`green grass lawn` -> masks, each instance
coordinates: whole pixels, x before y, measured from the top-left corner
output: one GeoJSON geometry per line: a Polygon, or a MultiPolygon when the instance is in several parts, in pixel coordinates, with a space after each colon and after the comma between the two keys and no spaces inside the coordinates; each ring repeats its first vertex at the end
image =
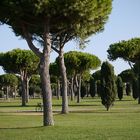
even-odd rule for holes
{"type": "MultiPolygon", "coordinates": [[[[0,140],[140,140],[140,105],[130,97],[125,97],[122,102],[117,100],[111,110],[107,112],[105,108],[101,105],[101,101],[97,98],[93,99],[89,98],[87,99],[83,99],[80,105],[74,102],[70,102],[70,107],[69,105],[70,113],[67,115],[62,115],[59,113],[54,113],[55,126],[51,127],[42,127],[42,113],[36,113],[32,112],[35,108],[36,103],[40,101],[39,99],[32,99],[27,107],[20,107],[20,100],[11,100],[11,102],[0,101],[0,140]],[[19,113],[21,111],[25,111],[29,111],[29,112],[19,113]]],[[[61,102],[54,99],[53,102],[53,111],[61,111],[61,102]]]]}

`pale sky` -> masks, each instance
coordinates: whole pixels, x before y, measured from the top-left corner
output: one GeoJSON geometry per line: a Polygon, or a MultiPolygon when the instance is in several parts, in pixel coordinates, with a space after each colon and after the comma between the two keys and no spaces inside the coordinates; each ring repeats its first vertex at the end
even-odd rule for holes
{"type": "MultiPolygon", "coordinates": [[[[127,40],[136,37],[140,37],[140,0],[113,0],[113,8],[108,21],[105,26],[105,30],[101,33],[94,35],[90,37],[90,41],[85,49],[83,50],[82,51],[91,53],[99,57],[102,61],[106,61],[107,59],[107,54],[106,50],[108,49],[110,44],[121,41],[122,40],[127,40]]],[[[15,48],[28,49],[29,49],[25,41],[21,39],[18,37],[16,37],[10,28],[6,26],[0,26],[0,52],[6,52],[15,48]]],[[[114,66],[115,73],[118,74],[122,71],[129,68],[128,64],[122,60],[117,60],[113,62],[109,62],[114,66]]],[[[74,50],[78,50],[75,43],[71,42],[65,45],[65,52],[74,50]]],[[[56,53],[52,53],[51,56],[51,61],[55,61],[54,60],[57,55],[56,53]]],[[[0,74],[4,73],[3,72],[1,68],[0,70],[0,74]]]]}

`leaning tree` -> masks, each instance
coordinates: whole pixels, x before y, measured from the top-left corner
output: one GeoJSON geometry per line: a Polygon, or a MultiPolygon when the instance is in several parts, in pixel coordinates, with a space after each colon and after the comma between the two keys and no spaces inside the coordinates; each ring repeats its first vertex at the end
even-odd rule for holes
{"type": "Polygon", "coordinates": [[[121,58],[125,61],[127,61],[130,65],[133,70],[135,64],[136,66],[137,64],[137,69],[136,73],[138,77],[139,84],[138,88],[139,86],[139,97],[138,102],[140,105],[140,38],[133,38],[127,41],[120,41],[119,43],[115,43],[110,45],[108,51],[107,49],[108,55],[109,60],[112,60],[113,61],[117,59],[117,58],[121,58]]]}
{"type": "Polygon", "coordinates": [[[20,36],[26,40],[29,47],[40,59],[40,64],[39,68],[41,81],[42,85],[43,105],[44,109],[43,110],[43,118],[44,126],[49,125],[54,125],[52,111],[52,95],[51,90],[49,70],[50,56],[53,38],[54,34],[56,36],[60,33],[68,33],[68,31],[74,34],[75,37],[81,38],[90,31],[90,33],[95,33],[103,29],[103,26],[107,19],[112,7],[112,0],[103,0],[99,1],[91,0],[71,0],[73,1],[63,0],[60,1],[56,0],[24,0],[20,1],[10,0],[0,0],[0,22],[9,25],[17,36],[20,36]],[[33,42],[35,40],[42,44],[42,49],[37,48],[33,42]],[[94,24],[97,24],[98,26],[94,28],[93,27],[94,24]]]}

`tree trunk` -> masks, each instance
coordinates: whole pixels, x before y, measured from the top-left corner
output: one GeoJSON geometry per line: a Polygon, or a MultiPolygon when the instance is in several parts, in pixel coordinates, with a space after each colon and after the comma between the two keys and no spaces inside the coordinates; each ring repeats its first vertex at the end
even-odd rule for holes
{"type": "Polygon", "coordinates": [[[22,106],[26,106],[26,84],[23,77],[21,77],[21,84],[22,90],[21,94],[22,102],[22,106]]]}
{"type": "Polygon", "coordinates": [[[28,79],[26,71],[22,71],[21,74],[21,78],[22,92],[22,106],[26,106],[26,103],[30,102],[29,101],[29,77],[28,79]]]}
{"type": "Polygon", "coordinates": [[[14,87],[14,98],[15,100],[17,95],[16,86],[14,86],[14,87]]]}
{"type": "Polygon", "coordinates": [[[77,103],[80,103],[81,95],[81,74],[79,77],[78,88],[77,101],[77,103]]]}
{"type": "Polygon", "coordinates": [[[6,100],[9,100],[9,86],[6,86],[6,100]]]}
{"type": "Polygon", "coordinates": [[[74,78],[72,76],[71,81],[71,101],[75,100],[74,99],[74,80],[73,82],[74,78]]]}
{"type": "Polygon", "coordinates": [[[29,84],[30,78],[26,77],[25,81],[26,85],[26,103],[30,102],[29,101],[29,84]]]}
{"type": "Polygon", "coordinates": [[[109,106],[108,105],[106,109],[107,109],[108,112],[109,110],[109,106]]]}
{"type": "Polygon", "coordinates": [[[43,115],[44,119],[43,117],[44,126],[49,126],[54,125],[53,119],[52,108],[52,93],[50,83],[49,67],[49,53],[46,52],[44,55],[44,57],[42,57],[40,64],[40,76],[42,85],[42,89],[43,103],[43,109],[44,117],[43,115]]]}
{"type": "Polygon", "coordinates": [[[87,82],[86,87],[86,94],[88,98],[89,96],[89,86],[87,82]]]}
{"type": "Polygon", "coordinates": [[[42,89],[43,103],[43,111],[44,115],[43,116],[43,120],[44,126],[50,126],[54,125],[52,109],[52,93],[50,81],[49,67],[50,61],[50,56],[51,46],[51,42],[49,34],[49,32],[46,32],[45,36],[44,34],[44,39],[45,45],[43,51],[43,53],[40,60],[40,76],[42,85],[42,89]]]}
{"type": "Polygon", "coordinates": [[[61,48],[60,50],[59,57],[60,69],[62,81],[62,112],[60,113],[65,114],[69,113],[68,112],[68,104],[67,89],[67,82],[66,69],[65,65],[64,60],[63,50],[61,48]]]}
{"type": "Polygon", "coordinates": [[[57,83],[57,98],[59,101],[60,97],[60,82],[58,78],[57,83]]]}
{"type": "Polygon", "coordinates": [[[39,70],[40,76],[42,87],[43,106],[43,125],[46,126],[50,126],[54,125],[52,109],[52,94],[50,81],[49,68],[50,59],[51,43],[51,38],[49,32],[49,18],[46,17],[46,23],[45,21],[44,26],[43,43],[44,43],[43,52],[40,52],[38,48],[34,46],[33,41],[32,43],[32,38],[28,32],[26,27],[23,23],[22,26],[22,27],[24,34],[24,35],[29,47],[40,59],[40,63],[39,70]]]}
{"type": "Polygon", "coordinates": [[[140,74],[139,76],[138,83],[139,87],[138,85],[139,90],[138,91],[138,104],[140,104],[140,74]]]}

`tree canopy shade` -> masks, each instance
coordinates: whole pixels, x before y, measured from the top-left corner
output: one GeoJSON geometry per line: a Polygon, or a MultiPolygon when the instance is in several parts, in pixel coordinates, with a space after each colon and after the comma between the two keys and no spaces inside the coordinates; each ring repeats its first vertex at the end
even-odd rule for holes
{"type": "Polygon", "coordinates": [[[27,43],[30,48],[40,59],[40,65],[39,69],[42,86],[43,102],[44,110],[43,108],[44,114],[44,125],[53,125],[52,105],[51,96],[51,90],[49,70],[50,56],[51,49],[53,36],[56,36],[60,34],[70,32],[73,38],[85,38],[92,34],[103,30],[103,27],[107,20],[112,8],[112,0],[99,0],[101,1],[93,0],[36,0],[22,0],[18,1],[14,0],[0,0],[0,22],[7,24],[11,27],[16,35],[26,39],[27,43]],[[36,40],[42,43],[43,48],[40,50],[33,44],[33,40],[36,40]]]}

